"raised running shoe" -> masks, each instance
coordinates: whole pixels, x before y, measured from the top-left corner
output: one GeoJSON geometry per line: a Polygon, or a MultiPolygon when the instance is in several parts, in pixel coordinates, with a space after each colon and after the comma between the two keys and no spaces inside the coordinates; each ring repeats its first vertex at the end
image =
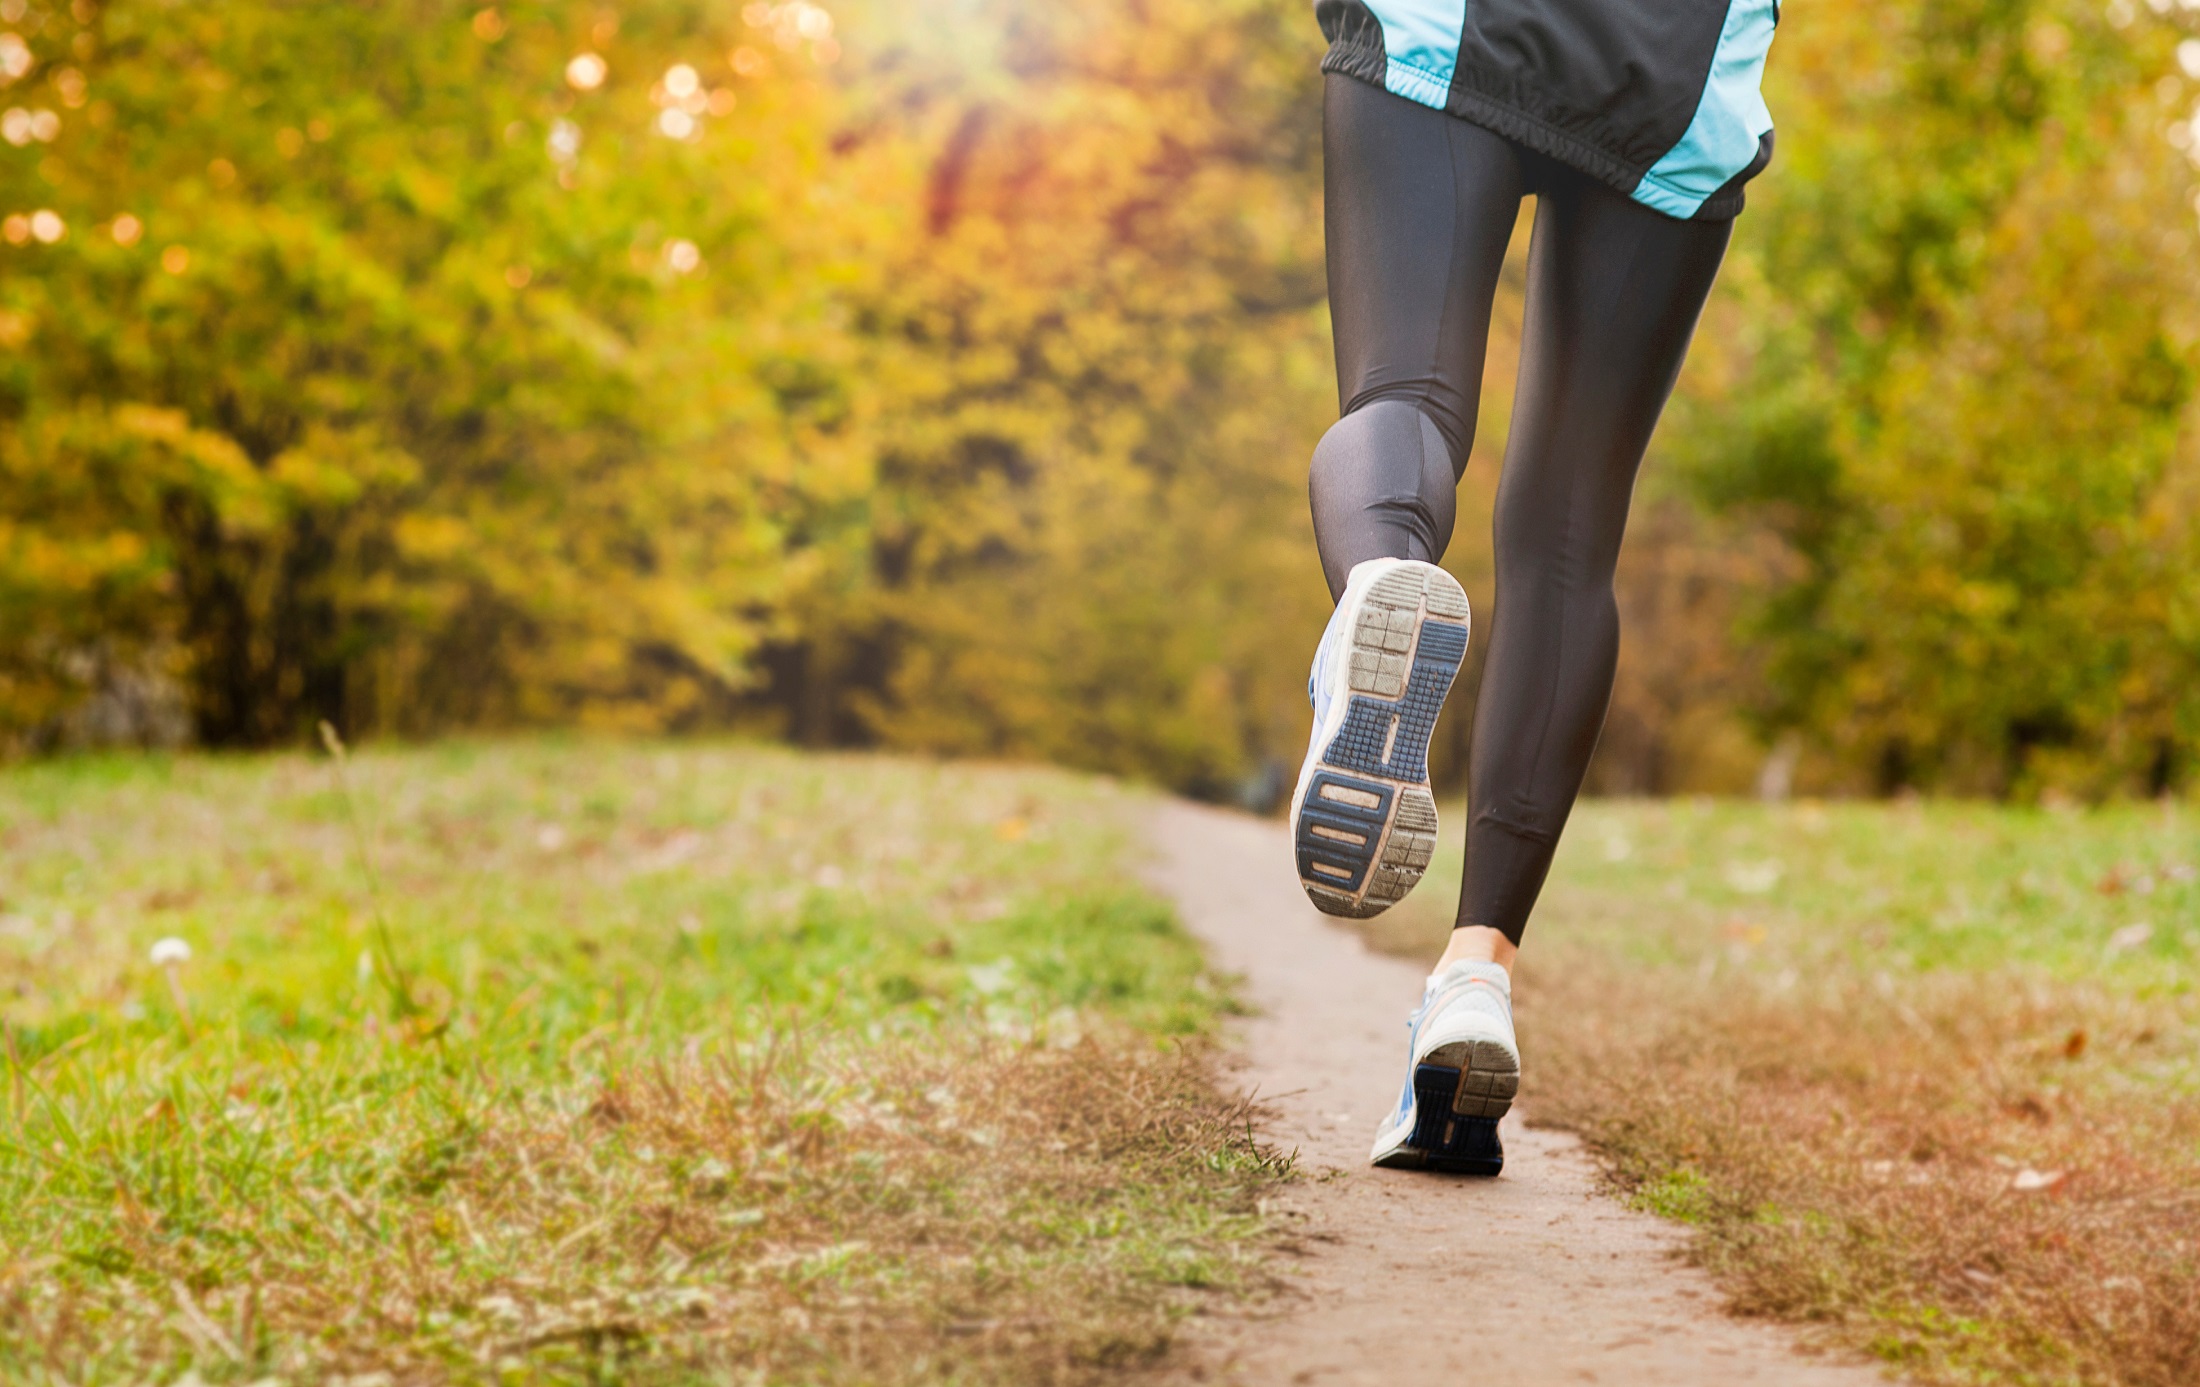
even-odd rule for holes
{"type": "Polygon", "coordinates": [[[1381,1128],[1370,1155],[1371,1164],[1496,1176],[1504,1164],[1497,1123],[1509,1109],[1519,1085],[1520,1061],[1512,1020],[1508,972],[1495,963],[1459,962],[1429,979],[1421,1006],[1409,1020],[1409,1073],[1397,1109],[1381,1128]]]}
{"type": "Polygon", "coordinates": [[[1471,626],[1468,602],[1457,581],[1438,567],[1421,561],[1381,558],[1355,565],[1315,655],[1309,682],[1315,729],[1292,802],[1291,829],[1299,877],[1313,904],[1332,915],[1362,918],[1376,915],[1405,896],[1422,877],[1434,851],[1438,818],[1428,781],[1427,751],[1439,711],[1465,657],[1471,626]]]}

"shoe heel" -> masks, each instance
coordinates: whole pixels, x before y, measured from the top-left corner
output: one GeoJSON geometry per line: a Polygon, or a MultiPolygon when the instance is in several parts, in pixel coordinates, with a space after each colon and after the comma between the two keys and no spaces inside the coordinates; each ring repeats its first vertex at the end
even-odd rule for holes
{"type": "Polygon", "coordinates": [[[1501,1173],[1504,1157],[1496,1118],[1461,1115],[1453,1110],[1462,1078],[1460,1069],[1424,1063],[1415,1070],[1416,1127],[1409,1144],[1422,1152],[1424,1168],[1460,1174],[1495,1176],[1501,1173]]]}

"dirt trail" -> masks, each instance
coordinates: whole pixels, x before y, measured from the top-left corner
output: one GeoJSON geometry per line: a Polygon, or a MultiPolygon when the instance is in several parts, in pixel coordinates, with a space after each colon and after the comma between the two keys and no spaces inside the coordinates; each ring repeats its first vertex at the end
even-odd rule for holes
{"type": "MultiPolygon", "coordinates": [[[[1245,1313],[1195,1321],[1175,1380],[1256,1384],[1469,1383],[1490,1387],[1588,1383],[1686,1387],[1763,1384],[1785,1387],[1860,1387],[1885,1381],[1872,1367],[1801,1357],[1788,1333],[1724,1316],[1709,1278],[1677,1260],[1678,1231],[1596,1192],[1592,1163],[1570,1136],[1522,1127],[1517,1108],[1504,1124],[1507,1172],[1495,1181],[1369,1169],[1365,1153],[1402,1080],[1405,1013],[1418,1001],[1424,970],[1368,951],[1309,907],[1291,872],[1283,826],[1175,803],[1154,823],[1153,883],[1170,894],[1220,966],[1243,975],[1258,1014],[1241,1025],[1247,1080],[1276,1112],[1265,1137],[1286,1149],[1297,1147],[1308,1178],[1293,1187],[1286,1205],[1303,1222],[1302,1257],[1284,1265],[1294,1290],[1245,1313]]],[[[1532,1105],[1536,1057],[1522,1066],[1532,1105]]]]}

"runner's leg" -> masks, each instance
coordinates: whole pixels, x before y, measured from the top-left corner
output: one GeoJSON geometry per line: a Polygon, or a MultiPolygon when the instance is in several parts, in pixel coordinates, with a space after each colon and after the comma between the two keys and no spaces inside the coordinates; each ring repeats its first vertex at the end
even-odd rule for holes
{"type": "Polygon", "coordinates": [[[1391,557],[1436,561],[1452,536],[1455,486],[1471,449],[1492,297],[1523,194],[1521,160],[1509,143],[1481,128],[1351,78],[1333,74],[1326,79],[1324,121],[1327,258],[1341,413],[1314,453],[1309,485],[1317,542],[1332,597],[1341,595],[1352,567],[1365,559],[1391,557]]]}
{"type": "Polygon", "coordinates": [[[1457,925],[1493,929],[1517,946],[1595,747],[1610,699],[1620,634],[1612,583],[1637,469],[1675,379],[1728,240],[1732,223],[1671,220],[1572,170],[1538,160],[1531,168],[1539,200],[1530,251],[1521,366],[1494,518],[1496,601],[1472,735],[1467,862],[1457,925]]]}

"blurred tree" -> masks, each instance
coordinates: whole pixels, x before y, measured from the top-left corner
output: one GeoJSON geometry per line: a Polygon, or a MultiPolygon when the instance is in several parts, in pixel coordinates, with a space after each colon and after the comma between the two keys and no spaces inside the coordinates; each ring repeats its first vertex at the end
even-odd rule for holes
{"type": "Polygon", "coordinates": [[[825,596],[779,664],[797,730],[820,740],[870,730],[892,744],[966,753],[1033,755],[1225,794],[1304,734],[1303,662],[1329,607],[1312,554],[1304,495],[1304,452],[1334,409],[1323,296],[1318,193],[1318,37],[1302,13],[1261,0],[1170,10],[1125,1],[1065,9],[1006,4],[918,11],[877,48],[844,121],[843,157],[902,169],[893,203],[915,214],[852,303],[865,342],[878,474],[867,516],[866,578],[825,596]]]}
{"type": "Polygon", "coordinates": [[[1222,789],[1295,732],[1298,649],[1324,606],[1304,540],[1299,457],[1326,395],[1315,180],[1315,35],[1303,15],[1257,0],[1160,18],[1129,1],[1070,13],[1006,4],[926,7],[700,4],[326,7],[242,0],[189,8],[83,0],[68,14],[25,8],[11,23],[29,58],[0,99],[59,112],[60,130],[0,154],[0,208],[57,217],[63,234],[10,236],[1,288],[0,735],[51,736],[67,703],[148,667],[180,679],[201,741],[246,746],[293,738],[324,716],[357,733],[565,719],[668,728],[755,718],[799,739],[1032,755],[1222,789]]]}
{"type": "Polygon", "coordinates": [[[0,727],[33,732],[107,669],[154,663],[181,679],[201,741],[246,746],[295,737],[322,716],[359,731],[577,717],[665,725],[702,715],[737,687],[782,573],[771,491],[835,486],[830,453],[801,456],[731,320],[768,313],[783,338],[827,317],[796,243],[776,229],[818,150],[814,89],[738,82],[701,5],[660,5],[628,24],[580,3],[479,11],[443,5],[88,4],[57,14],[9,0],[26,63],[1,96],[50,126],[0,155],[0,204],[10,216],[0,298],[6,353],[0,360],[0,727]],[[719,69],[711,82],[663,77],[683,55],[719,69]],[[709,128],[739,99],[739,128],[709,128]]]}
{"type": "Polygon", "coordinates": [[[1807,732],[1832,783],[1995,792],[2159,790],[2182,777],[2200,740],[2200,588],[2194,580],[2191,401],[2196,324],[2191,166],[2164,137],[2166,123],[2189,118],[2190,89],[2171,60],[2178,29],[2132,8],[2035,0],[1964,0],[1875,10],[1795,9],[1780,40],[1772,97],[1781,120],[1781,165],[1745,218],[1707,344],[1672,435],[1713,508],[1771,528],[1793,556],[1748,630],[1764,647],[1759,726],[1807,732]]]}
{"type": "MultiPolygon", "coordinates": [[[[187,722],[210,745],[279,743],[326,716],[354,735],[559,721],[662,730],[735,724],[807,741],[1039,757],[1254,798],[1299,751],[1305,655],[1327,609],[1304,516],[1304,457],[1333,409],[1319,245],[1319,36],[1298,0],[1033,6],[1006,0],[498,5],[0,1],[0,748],[62,740],[96,708],[104,735],[187,722]]],[[[2200,61],[2185,11],[2045,0],[1909,0],[1890,9],[1793,8],[1770,73],[1782,151],[1746,217],[1658,450],[1621,576],[1629,630],[1599,786],[1650,791],[1746,784],[1754,747],[1803,734],[1805,786],[2102,792],[2177,784],[2200,749],[2191,108],[2200,61]]],[[[1503,440],[1509,345],[1498,342],[1453,567],[1487,590],[1486,498],[1503,440]]],[[[1463,716],[1439,743],[1444,767],[1463,761],[1463,716]]]]}

